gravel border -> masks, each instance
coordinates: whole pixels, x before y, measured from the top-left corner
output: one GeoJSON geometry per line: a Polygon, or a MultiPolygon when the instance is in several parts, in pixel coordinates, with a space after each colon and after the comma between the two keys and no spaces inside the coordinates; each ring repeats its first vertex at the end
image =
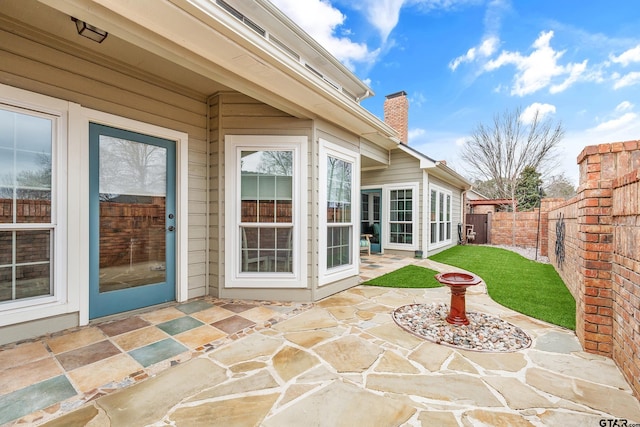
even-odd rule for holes
{"type": "Polygon", "coordinates": [[[528,248],[516,246],[504,245],[492,245],[486,244],[488,245],[480,245],[485,246],[499,248],[515,252],[528,259],[534,261],[545,264],[549,264],[550,262],[548,257],[540,255],[540,250],[538,249],[536,259],[536,248],[528,248]]]}
{"type": "Polygon", "coordinates": [[[434,303],[432,304],[411,304],[399,307],[393,311],[392,317],[398,326],[412,334],[436,343],[462,349],[483,352],[512,352],[527,348],[531,345],[532,340],[522,329],[499,318],[484,313],[466,312],[470,325],[452,325],[445,320],[449,312],[449,306],[444,303],[434,303]]]}

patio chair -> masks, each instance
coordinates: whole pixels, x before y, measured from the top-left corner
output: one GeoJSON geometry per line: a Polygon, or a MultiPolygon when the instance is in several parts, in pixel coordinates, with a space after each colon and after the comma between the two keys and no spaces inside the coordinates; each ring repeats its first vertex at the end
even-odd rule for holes
{"type": "Polygon", "coordinates": [[[466,225],[466,238],[468,242],[470,241],[474,241],[476,236],[476,232],[474,230],[474,226],[472,225],[466,225]]]}
{"type": "Polygon", "coordinates": [[[371,244],[370,237],[371,239],[371,234],[361,234],[360,241],[360,253],[365,252],[366,252],[369,257],[371,254],[370,249],[371,251],[371,244]]]}

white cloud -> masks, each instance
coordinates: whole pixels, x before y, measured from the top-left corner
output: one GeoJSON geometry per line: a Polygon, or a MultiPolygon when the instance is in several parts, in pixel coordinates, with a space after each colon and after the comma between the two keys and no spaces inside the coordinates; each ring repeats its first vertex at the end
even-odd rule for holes
{"type": "Polygon", "coordinates": [[[550,92],[555,93],[563,91],[580,79],[586,68],[587,61],[578,64],[570,63],[564,66],[558,63],[565,51],[555,51],[550,45],[550,41],[554,34],[553,31],[542,32],[532,45],[534,50],[527,57],[519,52],[504,51],[494,60],[489,61],[484,67],[486,71],[492,71],[507,65],[514,65],[517,71],[514,77],[514,83],[511,90],[512,95],[524,96],[535,92],[551,85],[552,79],[563,76],[568,75],[562,83],[551,86],[550,92]]]}
{"type": "Polygon", "coordinates": [[[356,43],[347,37],[335,35],[337,31],[344,23],[346,18],[338,9],[333,7],[329,2],[321,0],[271,0],[277,7],[340,61],[353,70],[355,62],[370,62],[375,60],[380,50],[370,50],[365,43],[356,43]]]}
{"type": "Polygon", "coordinates": [[[553,105],[545,103],[545,104],[535,102],[524,109],[520,116],[520,121],[525,124],[529,124],[532,123],[537,111],[538,117],[538,121],[542,120],[546,115],[550,114],[554,114],[556,111],[556,107],[553,105]]]}
{"type": "Polygon", "coordinates": [[[367,4],[362,9],[366,15],[367,19],[378,31],[383,43],[385,43],[393,29],[395,28],[398,22],[401,9],[406,0],[374,0],[365,2],[367,4]]]}
{"type": "Polygon", "coordinates": [[[625,128],[629,125],[636,121],[639,115],[633,112],[628,112],[617,118],[601,123],[594,128],[590,129],[590,131],[600,132],[607,131],[605,132],[617,131],[625,128]]]}
{"type": "Polygon", "coordinates": [[[634,108],[634,104],[633,104],[628,101],[624,101],[622,102],[616,106],[615,111],[618,112],[623,112],[628,110],[632,110],[634,108]]]}
{"type": "Polygon", "coordinates": [[[426,102],[426,98],[423,93],[419,92],[414,92],[409,98],[409,105],[412,106],[420,107],[426,102]]]}
{"type": "Polygon", "coordinates": [[[477,47],[470,48],[465,54],[458,57],[449,63],[449,68],[454,71],[457,69],[460,64],[474,61],[480,58],[488,58],[496,52],[499,40],[496,36],[491,36],[482,41],[477,47]]]}
{"type": "Polygon", "coordinates": [[[615,63],[618,63],[625,67],[634,62],[640,62],[640,45],[637,45],[636,47],[629,49],[618,56],[610,55],[610,60],[615,63]]]}
{"type": "Polygon", "coordinates": [[[581,63],[577,63],[568,65],[567,67],[569,70],[569,76],[560,84],[550,86],[549,92],[553,94],[562,92],[576,82],[584,73],[586,69],[587,65],[587,60],[585,60],[581,63]]]}
{"type": "Polygon", "coordinates": [[[413,142],[426,134],[426,130],[421,128],[413,128],[415,129],[410,129],[408,132],[408,137],[409,143],[413,142]]]}
{"type": "Polygon", "coordinates": [[[640,83],[640,72],[631,72],[621,77],[618,73],[613,73],[613,77],[615,81],[613,88],[617,90],[621,88],[634,85],[640,83]]]}

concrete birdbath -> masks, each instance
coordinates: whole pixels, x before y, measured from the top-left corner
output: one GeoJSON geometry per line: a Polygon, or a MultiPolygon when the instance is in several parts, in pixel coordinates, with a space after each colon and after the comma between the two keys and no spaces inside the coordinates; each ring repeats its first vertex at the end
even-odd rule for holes
{"type": "Polygon", "coordinates": [[[436,280],[442,284],[448,286],[451,290],[451,296],[450,311],[446,319],[447,322],[454,325],[468,325],[469,321],[466,316],[466,310],[465,295],[468,287],[479,284],[482,280],[477,276],[469,273],[451,272],[435,274],[436,280]]]}

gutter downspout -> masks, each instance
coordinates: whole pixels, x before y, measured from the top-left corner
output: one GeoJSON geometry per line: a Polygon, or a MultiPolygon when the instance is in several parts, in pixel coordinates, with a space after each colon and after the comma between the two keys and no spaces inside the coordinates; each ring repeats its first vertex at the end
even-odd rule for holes
{"type": "Polygon", "coordinates": [[[460,220],[462,225],[462,231],[460,235],[459,236],[459,244],[463,244],[465,236],[466,215],[465,208],[466,207],[465,200],[467,192],[471,190],[470,189],[468,190],[463,190],[461,194],[461,216],[460,220]]]}
{"type": "Polygon", "coordinates": [[[210,296],[210,285],[211,281],[210,274],[210,206],[211,198],[210,194],[211,186],[210,182],[211,176],[211,146],[211,135],[210,137],[211,127],[210,123],[211,117],[210,109],[211,107],[211,100],[218,94],[212,94],[207,97],[206,102],[206,135],[205,139],[206,143],[206,153],[207,157],[206,164],[206,195],[205,199],[206,203],[205,213],[206,217],[205,221],[205,225],[207,232],[207,237],[205,240],[205,253],[206,257],[205,268],[205,294],[210,296]]]}

